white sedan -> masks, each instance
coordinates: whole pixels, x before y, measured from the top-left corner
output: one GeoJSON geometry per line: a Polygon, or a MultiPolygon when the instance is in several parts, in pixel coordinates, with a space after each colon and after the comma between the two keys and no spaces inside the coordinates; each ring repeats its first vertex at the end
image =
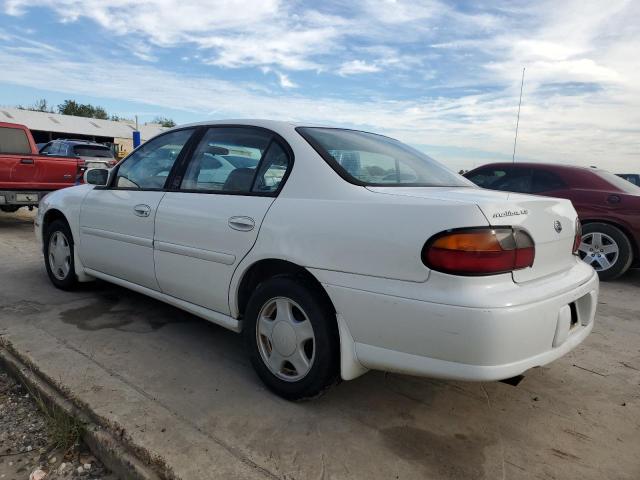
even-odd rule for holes
{"type": "Polygon", "coordinates": [[[259,376],[270,389],[288,399],[312,398],[340,379],[354,379],[371,368],[441,378],[483,381],[509,378],[558,358],[582,342],[593,327],[598,291],[598,275],[575,254],[581,237],[575,210],[567,200],[482,190],[415,149],[388,137],[354,130],[305,126],[282,122],[237,120],[186,125],[168,131],[143,144],[112,170],[92,169],[85,174],[88,183],[47,194],[38,211],[35,230],[42,243],[47,273],[55,286],[66,290],[96,277],[156,298],[244,335],[248,354],[259,376]]]}

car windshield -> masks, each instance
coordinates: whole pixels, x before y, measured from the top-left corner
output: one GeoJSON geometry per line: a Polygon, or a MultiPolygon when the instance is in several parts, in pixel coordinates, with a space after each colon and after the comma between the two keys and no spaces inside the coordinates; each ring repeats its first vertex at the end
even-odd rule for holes
{"type": "Polygon", "coordinates": [[[470,181],[451,171],[428,156],[394,139],[379,135],[365,132],[333,128],[301,127],[298,131],[344,179],[352,183],[369,186],[475,186],[470,181]]]}
{"type": "Polygon", "coordinates": [[[104,146],[81,145],[77,145],[73,147],[74,154],[77,156],[88,157],[114,158],[112,152],[108,147],[104,146]]]}
{"type": "Polygon", "coordinates": [[[640,187],[616,175],[605,170],[597,170],[595,173],[605,180],[610,184],[614,186],[621,191],[627,193],[636,195],[640,195],[640,187]]]}

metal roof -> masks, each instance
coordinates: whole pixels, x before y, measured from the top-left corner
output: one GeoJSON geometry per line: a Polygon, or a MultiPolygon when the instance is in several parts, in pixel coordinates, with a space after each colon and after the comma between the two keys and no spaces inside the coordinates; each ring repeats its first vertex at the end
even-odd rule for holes
{"type": "MultiPolygon", "coordinates": [[[[25,125],[32,130],[36,130],[68,134],[108,137],[131,138],[136,124],[123,121],[104,120],[51,113],[0,107],[0,121],[25,125]]],[[[157,124],[141,124],[139,128],[143,142],[167,129],[157,124]]]]}

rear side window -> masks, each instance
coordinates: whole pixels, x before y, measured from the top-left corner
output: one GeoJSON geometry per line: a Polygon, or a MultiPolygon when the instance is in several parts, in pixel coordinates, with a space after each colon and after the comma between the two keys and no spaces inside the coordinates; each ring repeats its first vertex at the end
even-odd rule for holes
{"type": "Polygon", "coordinates": [[[73,146],[73,151],[76,156],[85,157],[113,158],[113,155],[111,151],[108,147],[104,146],[78,145],[73,146]]]}
{"type": "MultiPolygon", "coordinates": [[[[181,190],[194,190],[227,193],[247,193],[251,192],[258,166],[271,141],[272,135],[262,130],[238,127],[214,127],[207,130],[195,151],[185,173],[181,186],[181,190]]],[[[270,178],[268,185],[272,186],[278,182],[270,178]]],[[[267,172],[262,172],[264,182],[267,172]]],[[[270,177],[275,177],[277,173],[272,173],[270,177]]],[[[263,190],[267,192],[272,190],[263,190]]]]}
{"type": "Polygon", "coordinates": [[[278,143],[273,142],[267,151],[263,159],[259,170],[256,176],[252,190],[254,192],[276,192],[283,180],[289,165],[289,157],[282,147],[278,143]]]}
{"type": "Polygon", "coordinates": [[[613,186],[620,191],[636,195],[640,195],[640,187],[616,175],[605,170],[596,169],[598,170],[593,170],[594,174],[605,180],[608,183],[613,186]]]}
{"type": "Polygon", "coordinates": [[[534,170],[533,175],[531,193],[539,193],[561,189],[566,187],[565,183],[559,176],[552,172],[544,170],[534,170]]]}
{"type": "Polygon", "coordinates": [[[27,154],[31,154],[32,152],[25,130],[14,128],[0,127],[0,153],[27,154]]]}
{"type": "Polygon", "coordinates": [[[448,169],[423,153],[393,139],[379,135],[359,131],[331,128],[304,127],[297,130],[342,178],[357,185],[381,186],[470,186],[471,184],[462,177],[448,169]]]}
{"type": "Polygon", "coordinates": [[[484,188],[495,190],[507,191],[521,193],[531,193],[531,170],[526,168],[513,168],[507,167],[505,168],[484,168],[468,176],[471,181],[484,188]]]}

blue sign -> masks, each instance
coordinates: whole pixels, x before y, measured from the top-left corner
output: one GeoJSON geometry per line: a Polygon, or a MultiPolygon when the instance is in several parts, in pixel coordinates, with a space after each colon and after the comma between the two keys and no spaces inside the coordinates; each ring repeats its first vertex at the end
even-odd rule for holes
{"type": "Polygon", "coordinates": [[[133,147],[136,148],[141,144],[141,136],[139,131],[133,131],[133,147]]]}

